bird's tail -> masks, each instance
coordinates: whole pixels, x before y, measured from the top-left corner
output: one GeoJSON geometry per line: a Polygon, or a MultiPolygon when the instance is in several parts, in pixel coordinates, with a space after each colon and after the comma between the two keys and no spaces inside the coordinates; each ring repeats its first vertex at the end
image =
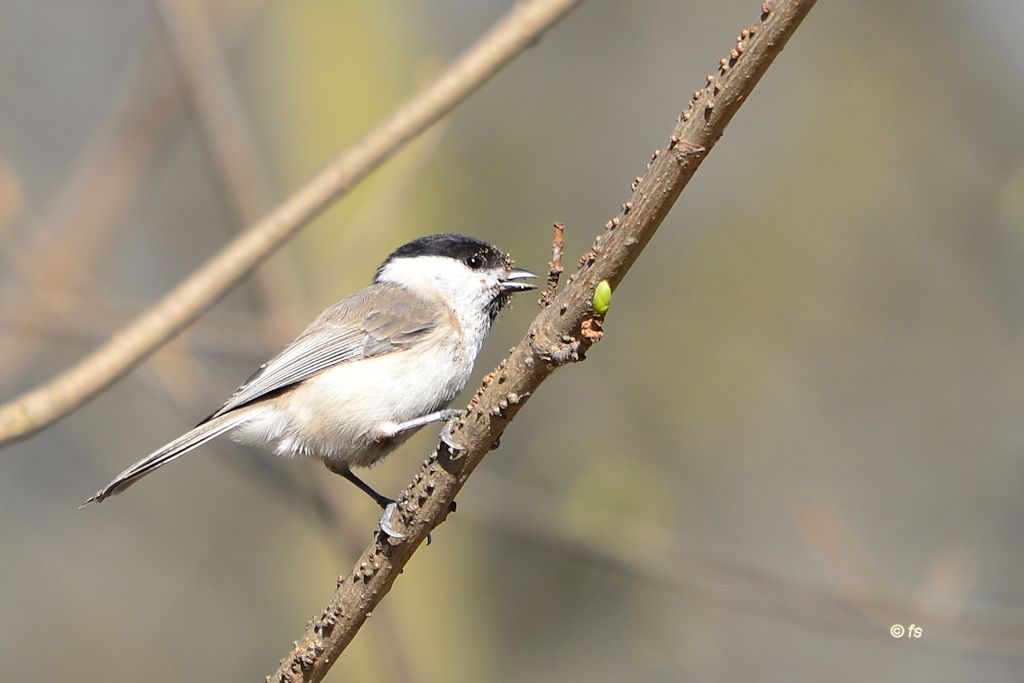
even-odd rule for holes
{"type": "Polygon", "coordinates": [[[243,408],[214,418],[203,423],[132,465],[120,473],[102,489],[83,503],[81,507],[94,502],[99,502],[127,488],[135,482],[171,461],[242,424],[251,417],[250,411],[243,408]]]}

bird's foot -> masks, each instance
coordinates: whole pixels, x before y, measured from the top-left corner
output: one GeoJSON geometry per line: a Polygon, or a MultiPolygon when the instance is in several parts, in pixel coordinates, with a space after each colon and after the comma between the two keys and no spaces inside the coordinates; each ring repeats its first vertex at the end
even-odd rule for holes
{"type": "Polygon", "coordinates": [[[466,448],[454,440],[452,433],[453,424],[467,414],[467,410],[450,410],[451,414],[445,422],[440,434],[440,441],[453,453],[466,450],[466,448]]]}
{"type": "MultiPolygon", "coordinates": [[[[377,525],[381,531],[390,538],[400,541],[407,539],[408,535],[398,531],[392,526],[392,519],[397,510],[398,505],[395,501],[387,505],[377,525]]],[[[432,535],[428,533],[426,539],[426,545],[430,545],[432,541],[432,535]]]]}
{"type": "Polygon", "coordinates": [[[392,501],[384,507],[384,511],[378,522],[378,526],[383,533],[389,537],[398,540],[403,540],[407,538],[407,535],[396,530],[392,525],[392,521],[394,516],[397,511],[398,505],[396,502],[392,501]]]}

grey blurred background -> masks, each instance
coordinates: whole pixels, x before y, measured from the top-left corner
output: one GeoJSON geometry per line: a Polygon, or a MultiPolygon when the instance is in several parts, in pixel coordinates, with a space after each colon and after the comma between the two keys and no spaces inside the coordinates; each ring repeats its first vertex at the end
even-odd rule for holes
{"type": "MultiPolygon", "coordinates": [[[[746,104],[618,292],[601,341],[585,364],[559,371],[533,399],[459,497],[459,509],[420,552],[328,679],[337,681],[1020,680],[1024,665],[1024,457],[1024,277],[1024,42],[1024,4],[1005,1],[820,2],[746,104]],[[920,639],[891,637],[893,624],[922,628],[920,639]]],[[[81,511],[76,506],[120,469],[194,424],[323,307],[366,283],[389,249],[419,234],[451,229],[494,241],[526,267],[544,271],[553,221],[565,221],[572,262],[615,210],[690,96],[758,12],[759,1],[624,3],[593,0],[303,233],[182,336],[100,397],[48,430],[0,453],[0,660],[4,681],[262,681],[371,536],[377,511],[365,497],[317,464],[269,461],[225,441],[186,458],[113,501],[81,511]]],[[[206,0],[197,16],[178,3],[0,2],[0,398],[9,399],[73,363],[163,293],[433,75],[508,10],[509,2],[206,0]],[[214,62],[191,63],[212,40],[214,62]]],[[[366,476],[387,493],[401,489],[431,446],[436,432],[425,432],[366,476]]],[[[478,363],[478,378],[519,338],[537,309],[525,298],[501,320],[478,363]]]]}

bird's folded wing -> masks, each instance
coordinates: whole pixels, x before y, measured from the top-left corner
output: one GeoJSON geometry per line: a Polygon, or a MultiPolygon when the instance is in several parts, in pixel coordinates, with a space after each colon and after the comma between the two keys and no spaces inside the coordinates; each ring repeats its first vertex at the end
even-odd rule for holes
{"type": "Polygon", "coordinates": [[[404,350],[438,326],[443,313],[437,306],[396,285],[377,283],[357,292],[324,312],[275,357],[260,367],[231,397],[221,408],[203,421],[219,416],[269,394],[299,382],[333,366],[404,350]],[[380,306],[381,301],[387,301],[387,306],[380,306]]]}

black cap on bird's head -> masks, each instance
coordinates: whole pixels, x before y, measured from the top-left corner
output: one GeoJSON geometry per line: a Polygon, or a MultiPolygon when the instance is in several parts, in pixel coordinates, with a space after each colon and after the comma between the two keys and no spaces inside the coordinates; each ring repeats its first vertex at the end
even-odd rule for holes
{"type": "Polygon", "coordinates": [[[393,261],[400,258],[412,258],[420,256],[439,256],[452,258],[462,262],[474,270],[505,267],[511,269],[513,264],[510,258],[492,245],[477,239],[459,234],[441,233],[418,238],[399,247],[386,258],[377,271],[377,276],[393,261]]]}
{"type": "Polygon", "coordinates": [[[417,281],[426,273],[431,281],[444,280],[457,283],[459,291],[478,289],[481,303],[492,317],[507,303],[512,293],[536,289],[535,285],[523,281],[537,276],[528,271],[516,268],[510,257],[489,243],[460,234],[442,233],[422,237],[401,246],[389,255],[377,270],[373,282],[385,280],[407,284],[417,281]],[[449,259],[453,270],[437,259],[449,259]]]}

